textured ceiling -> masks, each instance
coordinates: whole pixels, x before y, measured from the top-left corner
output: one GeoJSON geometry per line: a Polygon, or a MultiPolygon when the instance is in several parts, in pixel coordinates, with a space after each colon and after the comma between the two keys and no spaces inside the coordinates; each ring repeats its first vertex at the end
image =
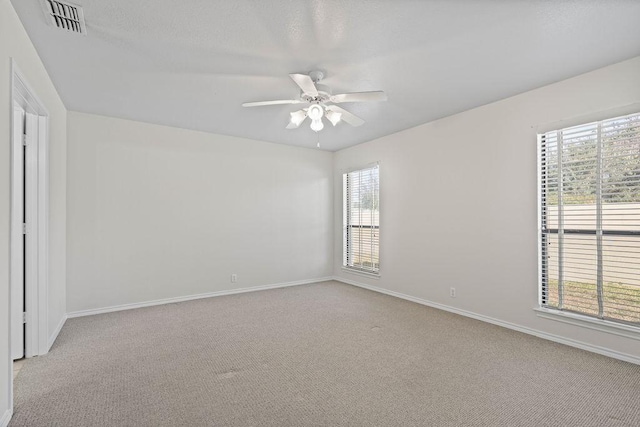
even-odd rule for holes
{"type": "Polygon", "coordinates": [[[624,0],[527,1],[485,0],[396,1],[354,0],[324,1],[271,0],[267,1],[157,0],[74,0],[84,8],[88,36],[67,33],[47,24],[40,0],[11,0],[68,109],[147,122],[314,148],[317,136],[306,123],[296,130],[286,130],[289,112],[300,108],[294,105],[242,108],[242,102],[294,98],[299,92],[287,74],[320,69],[327,73],[324,81],[335,93],[384,89],[389,101],[363,104],[340,104],[367,121],[363,126],[354,129],[343,122],[333,129],[328,123],[319,135],[322,149],[337,150],[640,55],[640,1],[624,0]]]}

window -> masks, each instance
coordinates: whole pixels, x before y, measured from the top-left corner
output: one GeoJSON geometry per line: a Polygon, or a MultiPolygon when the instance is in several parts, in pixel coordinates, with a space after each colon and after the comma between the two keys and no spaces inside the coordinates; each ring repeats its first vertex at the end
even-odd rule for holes
{"type": "Polygon", "coordinates": [[[376,164],[366,168],[349,172],[343,175],[344,212],[343,231],[343,267],[373,274],[379,274],[379,166],[376,164]]]}
{"type": "Polygon", "coordinates": [[[640,113],[540,134],[540,241],[541,281],[540,298],[541,306],[627,324],[640,326],[640,113]]]}

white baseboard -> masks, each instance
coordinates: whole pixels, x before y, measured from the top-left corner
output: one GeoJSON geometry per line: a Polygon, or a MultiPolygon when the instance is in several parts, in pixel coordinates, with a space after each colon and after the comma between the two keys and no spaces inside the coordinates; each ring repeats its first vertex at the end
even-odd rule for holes
{"type": "Polygon", "coordinates": [[[73,318],[126,310],[187,301],[191,300],[208,298],[250,292],[309,284],[333,280],[333,276],[281,283],[220,291],[200,294],[177,297],[135,303],[78,311],[67,313],[66,318],[73,318]]]}
{"type": "Polygon", "coordinates": [[[50,337],[48,343],[47,351],[48,353],[57,338],[59,334],[67,319],[67,315],[64,315],[53,333],[50,337]]]}
{"type": "Polygon", "coordinates": [[[5,411],[3,415],[0,419],[0,427],[7,427],[11,419],[12,415],[12,411],[13,410],[9,409],[5,411]]]}
{"type": "Polygon", "coordinates": [[[640,365],[640,357],[619,352],[602,347],[563,337],[551,334],[497,319],[465,310],[434,302],[393,291],[388,290],[348,279],[334,276],[333,280],[385,294],[427,306],[461,315],[531,335],[544,339],[574,347],[613,358],[624,361],[640,365]]]}

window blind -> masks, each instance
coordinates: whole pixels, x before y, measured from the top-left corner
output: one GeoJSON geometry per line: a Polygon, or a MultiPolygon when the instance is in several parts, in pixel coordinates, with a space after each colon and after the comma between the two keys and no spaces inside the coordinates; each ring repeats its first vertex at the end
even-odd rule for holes
{"type": "Polygon", "coordinates": [[[343,246],[343,267],[350,268],[371,273],[378,274],[380,262],[379,256],[379,164],[343,174],[344,213],[343,232],[344,241],[343,246]]]}
{"type": "Polygon", "coordinates": [[[640,113],[558,130],[539,135],[540,145],[540,206],[541,290],[540,300],[542,306],[628,324],[640,325],[640,113]]]}

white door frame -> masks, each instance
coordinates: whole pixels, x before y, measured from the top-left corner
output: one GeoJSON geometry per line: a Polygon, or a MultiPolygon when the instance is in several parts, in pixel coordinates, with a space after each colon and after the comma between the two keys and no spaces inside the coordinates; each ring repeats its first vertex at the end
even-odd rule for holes
{"type": "MultiPolygon", "coordinates": [[[[21,227],[24,216],[24,206],[23,193],[19,191],[13,191],[24,187],[23,165],[24,150],[22,143],[25,127],[26,113],[20,105],[14,102],[12,120],[13,126],[11,142],[11,187],[10,216],[11,222],[10,227],[11,231],[10,238],[10,310],[11,330],[10,343],[12,359],[25,356],[24,327],[23,321],[24,291],[24,265],[23,250],[24,236],[21,227]]],[[[32,115],[29,120],[34,120],[32,115]]]]}
{"type": "MultiPolygon", "coordinates": [[[[46,354],[48,350],[48,252],[49,184],[48,170],[49,158],[49,112],[33,91],[12,57],[11,62],[11,118],[10,122],[11,148],[11,185],[12,201],[14,191],[18,191],[14,186],[14,170],[19,166],[14,164],[14,141],[13,137],[14,129],[14,105],[18,104],[28,114],[35,116],[27,126],[27,147],[25,163],[26,173],[26,262],[26,281],[25,285],[26,319],[25,356],[30,357],[46,354]]],[[[12,235],[15,227],[22,227],[22,220],[11,219],[12,235]]],[[[12,238],[10,249],[14,254],[14,242],[12,238]]],[[[10,384],[11,402],[13,398],[11,379],[10,384]]],[[[13,378],[11,365],[8,378],[13,378]]]]}

